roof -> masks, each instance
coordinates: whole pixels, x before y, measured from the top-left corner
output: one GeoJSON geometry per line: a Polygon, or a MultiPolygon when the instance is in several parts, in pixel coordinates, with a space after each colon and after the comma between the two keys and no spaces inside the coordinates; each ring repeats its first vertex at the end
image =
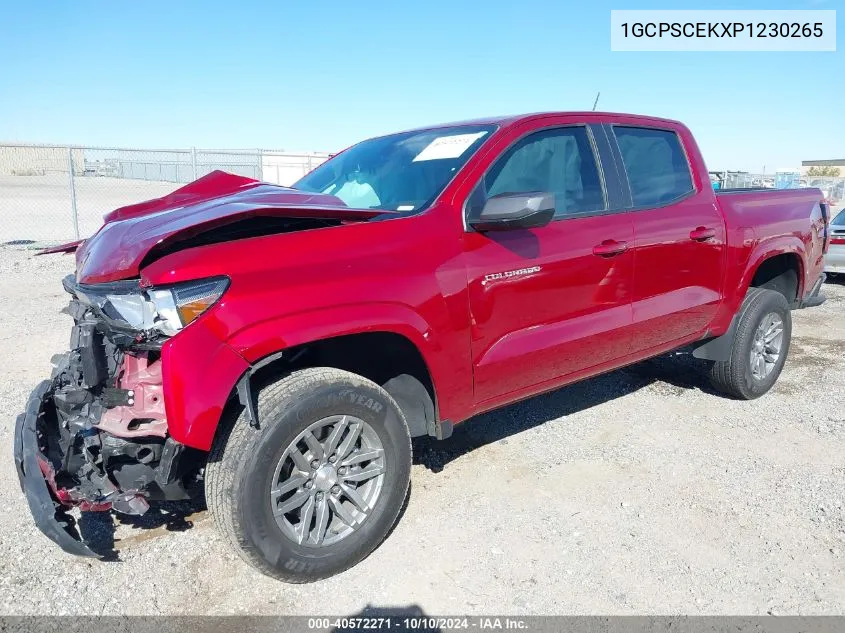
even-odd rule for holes
{"type": "Polygon", "coordinates": [[[503,127],[529,120],[553,116],[596,116],[623,117],[655,122],[663,122],[673,124],[680,124],[675,120],[659,117],[626,113],[587,111],[546,111],[542,112],[485,117],[467,120],[430,125],[426,125],[408,129],[398,133],[471,125],[495,125],[503,127]]]}

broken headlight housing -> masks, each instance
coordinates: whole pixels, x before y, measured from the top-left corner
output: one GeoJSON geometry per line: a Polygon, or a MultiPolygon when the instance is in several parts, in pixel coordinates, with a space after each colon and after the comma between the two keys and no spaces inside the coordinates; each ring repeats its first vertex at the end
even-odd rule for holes
{"type": "Polygon", "coordinates": [[[217,302],[228,288],[229,279],[225,277],[215,277],[165,286],[143,289],[136,282],[83,286],[78,286],[72,291],[80,300],[91,306],[113,326],[138,331],[156,331],[166,336],[172,336],[192,322],[217,302]]]}

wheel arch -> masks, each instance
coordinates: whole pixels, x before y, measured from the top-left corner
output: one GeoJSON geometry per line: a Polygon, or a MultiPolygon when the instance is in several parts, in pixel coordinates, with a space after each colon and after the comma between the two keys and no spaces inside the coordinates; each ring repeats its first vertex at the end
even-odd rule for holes
{"type": "Polygon", "coordinates": [[[737,286],[738,290],[729,307],[730,321],[726,331],[722,334],[696,344],[693,350],[693,355],[699,358],[716,361],[722,361],[728,358],[733,344],[740,307],[751,288],[755,287],[773,289],[784,295],[791,307],[795,307],[803,294],[805,285],[805,253],[802,242],[796,238],[791,238],[771,240],[758,244],[748,259],[742,275],[737,286]],[[791,279],[794,272],[794,283],[791,279]]]}
{"type": "Polygon", "coordinates": [[[346,370],[369,379],[383,387],[399,402],[413,435],[435,434],[440,421],[438,396],[444,368],[435,366],[442,346],[435,332],[419,314],[405,306],[397,304],[362,304],[299,314],[269,320],[253,325],[230,338],[229,345],[250,363],[247,373],[251,382],[271,380],[289,371],[308,366],[323,366],[346,370]]]}
{"type": "Polygon", "coordinates": [[[383,387],[397,402],[405,415],[412,437],[434,433],[439,417],[437,393],[429,367],[422,353],[412,341],[402,334],[388,330],[379,330],[333,336],[303,343],[286,348],[270,355],[255,365],[260,368],[248,377],[257,386],[272,382],[292,371],[308,367],[330,367],[347,371],[368,379],[383,387]]]}
{"type": "Polygon", "coordinates": [[[795,237],[785,239],[763,242],[752,252],[739,285],[740,291],[736,300],[737,308],[751,287],[766,287],[780,291],[791,305],[795,304],[803,294],[805,286],[805,252],[803,243],[795,237]],[[795,285],[778,288],[772,282],[793,272],[795,276],[795,285]]]}

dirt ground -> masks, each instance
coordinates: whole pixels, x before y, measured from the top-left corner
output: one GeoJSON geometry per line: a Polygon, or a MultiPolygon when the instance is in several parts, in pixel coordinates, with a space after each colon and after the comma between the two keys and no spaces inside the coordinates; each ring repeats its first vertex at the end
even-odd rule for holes
{"type": "Polygon", "coordinates": [[[732,401],[713,394],[690,357],[667,357],[634,366],[468,421],[447,442],[416,441],[412,488],[403,517],[389,538],[363,563],[336,578],[310,585],[288,586],[259,575],[225,549],[201,503],[163,506],[140,519],[113,522],[109,515],[86,516],[82,527],[102,544],[115,544],[116,560],[100,562],[66,556],[36,530],[16,480],[11,453],[14,420],[33,386],[49,373],[51,355],[66,348],[71,320],[58,312],[67,303],[59,279],[73,269],[71,257],[33,257],[31,251],[0,247],[0,411],[0,561],[0,612],[7,614],[354,614],[370,608],[420,607],[426,614],[697,614],[840,614],[845,612],[845,318],[845,283],[827,283],[824,306],[794,313],[794,341],[783,375],[771,394],[754,402],[732,401]]]}

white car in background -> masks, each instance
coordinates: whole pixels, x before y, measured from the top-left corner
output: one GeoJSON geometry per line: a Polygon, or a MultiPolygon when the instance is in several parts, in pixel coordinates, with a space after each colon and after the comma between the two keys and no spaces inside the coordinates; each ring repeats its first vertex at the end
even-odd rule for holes
{"type": "Polygon", "coordinates": [[[845,209],[842,209],[835,217],[832,221],[829,228],[831,235],[828,251],[825,257],[825,264],[824,271],[828,274],[845,274],[845,209]]]}

